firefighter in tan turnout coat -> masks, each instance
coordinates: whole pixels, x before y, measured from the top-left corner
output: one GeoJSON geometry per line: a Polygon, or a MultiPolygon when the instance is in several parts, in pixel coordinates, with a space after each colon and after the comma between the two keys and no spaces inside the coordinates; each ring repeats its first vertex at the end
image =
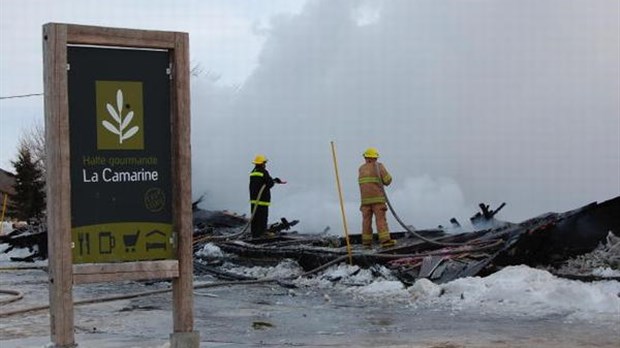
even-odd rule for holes
{"type": "Polygon", "coordinates": [[[361,205],[360,209],[363,218],[362,227],[362,244],[368,248],[372,247],[373,234],[372,225],[372,219],[374,214],[378,235],[382,248],[394,247],[395,243],[391,238],[386,218],[387,202],[383,186],[391,184],[392,178],[383,164],[377,162],[379,154],[377,149],[371,147],[366,150],[363,155],[365,163],[360,166],[358,179],[361,197],[361,205]]]}

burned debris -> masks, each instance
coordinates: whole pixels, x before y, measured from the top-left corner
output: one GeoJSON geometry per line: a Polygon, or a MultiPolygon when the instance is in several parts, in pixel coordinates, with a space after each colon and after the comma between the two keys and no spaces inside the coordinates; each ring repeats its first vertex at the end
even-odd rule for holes
{"type": "Polygon", "coordinates": [[[482,211],[477,213],[469,219],[474,227],[489,225],[489,223],[494,221],[495,216],[506,204],[504,201],[497,209],[493,210],[489,210],[489,205],[482,203],[479,204],[479,207],[482,211]]]}
{"type": "MultiPolygon", "coordinates": [[[[271,237],[251,238],[248,229],[249,221],[248,217],[227,211],[209,211],[200,209],[195,201],[193,212],[194,269],[197,274],[208,273],[223,279],[240,279],[238,275],[232,274],[221,266],[225,263],[248,265],[275,265],[285,260],[293,260],[306,271],[315,270],[336,263],[349,262],[364,268],[384,266],[407,286],[424,277],[436,283],[444,283],[458,278],[491,274],[507,266],[522,264],[546,269],[559,276],[581,280],[616,279],[620,277],[591,272],[596,268],[619,271],[620,267],[620,196],[601,203],[592,203],[577,209],[561,213],[547,213],[519,223],[510,223],[494,218],[506,203],[491,211],[488,205],[479,204],[481,211],[470,218],[473,225],[488,228],[454,234],[442,228],[391,233],[397,242],[396,246],[388,249],[365,250],[362,246],[360,234],[349,235],[349,248],[345,238],[328,234],[327,230],[316,234],[302,234],[293,229],[300,221],[283,218],[267,226],[271,237]],[[220,257],[204,256],[203,250],[209,246],[220,251],[220,257]]],[[[31,255],[12,259],[12,261],[34,261],[47,259],[47,233],[43,224],[25,226],[0,237],[0,244],[8,245],[4,252],[17,248],[29,249],[31,255]]],[[[456,219],[452,219],[451,224],[462,228],[456,219]]]]}
{"type": "Polygon", "coordinates": [[[5,254],[15,249],[27,249],[31,254],[25,257],[10,257],[11,261],[20,262],[32,262],[38,260],[45,260],[48,256],[48,248],[47,231],[43,223],[30,223],[32,224],[22,225],[5,235],[0,235],[0,244],[6,244],[9,246],[4,251],[5,254]]]}
{"type": "MultiPolygon", "coordinates": [[[[602,203],[593,203],[565,213],[548,213],[517,224],[496,220],[495,215],[504,207],[504,203],[494,210],[490,210],[488,205],[480,204],[482,212],[471,217],[481,226],[488,225],[492,227],[481,230],[450,235],[443,229],[422,230],[414,232],[393,232],[392,237],[398,240],[397,246],[389,249],[369,251],[361,248],[361,235],[351,235],[349,239],[352,251],[349,259],[345,238],[318,234],[303,234],[280,231],[275,237],[258,239],[244,238],[238,235],[233,238],[203,238],[195,244],[197,251],[211,242],[227,255],[226,261],[247,264],[275,264],[285,259],[295,260],[306,272],[332,262],[351,262],[362,267],[382,265],[390,269],[404,283],[409,285],[422,277],[437,283],[443,283],[463,277],[488,275],[510,265],[524,264],[534,267],[543,267],[561,276],[571,277],[566,271],[560,272],[560,267],[571,259],[590,252],[613,241],[620,230],[620,196],[602,203]]],[[[207,261],[196,257],[196,267],[198,271],[207,261]]],[[[600,264],[618,270],[618,262],[606,264],[600,264]]],[[[610,251],[619,252],[620,247],[609,247],[610,251]]],[[[618,255],[607,257],[611,260],[617,260],[618,255]]]]}

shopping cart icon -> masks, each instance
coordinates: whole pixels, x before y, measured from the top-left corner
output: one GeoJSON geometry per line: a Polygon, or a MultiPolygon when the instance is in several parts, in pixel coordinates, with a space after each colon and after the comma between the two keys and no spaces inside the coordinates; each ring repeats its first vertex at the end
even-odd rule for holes
{"type": "Polygon", "coordinates": [[[125,251],[128,252],[135,252],[136,250],[136,246],[140,232],[139,230],[134,234],[127,234],[123,235],[123,241],[125,245],[125,251]]]}

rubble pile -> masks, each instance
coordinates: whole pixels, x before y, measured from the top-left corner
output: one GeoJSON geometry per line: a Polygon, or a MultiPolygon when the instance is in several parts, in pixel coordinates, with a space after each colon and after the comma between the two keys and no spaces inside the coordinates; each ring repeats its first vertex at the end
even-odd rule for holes
{"type": "MultiPolygon", "coordinates": [[[[303,234],[291,229],[300,221],[283,218],[268,226],[268,237],[251,238],[248,228],[250,220],[245,216],[226,211],[206,211],[197,207],[199,201],[193,204],[193,232],[194,270],[196,274],[209,273],[224,279],[244,279],[231,273],[228,268],[231,264],[273,266],[288,260],[294,261],[307,273],[345,262],[365,269],[382,267],[391,271],[394,276],[407,286],[422,278],[439,284],[465,277],[490,275],[508,266],[521,265],[546,269],[559,276],[587,281],[603,279],[620,279],[620,196],[601,203],[592,203],[580,208],[562,213],[547,213],[519,223],[512,223],[495,220],[494,214],[506,204],[493,211],[487,205],[479,204],[483,212],[472,217],[472,222],[488,228],[452,235],[442,228],[390,233],[397,242],[396,246],[386,249],[380,248],[377,240],[373,250],[362,248],[361,235],[350,234],[348,238],[321,233],[303,234]],[[209,249],[221,251],[215,258],[209,249]]],[[[32,254],[12,261],[31,261],[47,259],[47,232],[43,225],[22,228],[0,237],[0,244],[8,245],[4,252],[17,248],[28,248],[32,254]]]]}
{"type": "MultiPolygon", "coordinates": [[[[492,214],[477,214],[477,222],[494,227],[483,230],[448,235],[443,229],[397,232],[393,232],[391,237],[399,241],[395,247],[388,249],[376,248],[370,251],[362,248],[360,235],[350,235],[349,242],[343,237],[336,237],[323,234],[301,234],[294,232],[279,231],[274,237],[251,239],[239,233],[223,235],[215,230],[211,236],[205,235],[195,239],[195,249],[202,249],[207,243],[211,243],[225,253],[225,261],[245,265],[275,265],[284,260],[295,260],[306,272],[328,264],[348,262],[366,269],[378,265],[388,267],[397,278],[408,286],[423,278],[439,284],[463,277],[489,275],[507,266],[524,264],[533,267],[548,268],[559,276],[588,280],[578,274],[587,274],[594,279],[601,278],[592,273],[604,265],[608,265],[611,272],[618,271],[616,236],[608,231],[620,231],[620,196],[602,203],[593,203],[565,213],[547,213],[517,224],[495,221],[492,214]],[[563,272],[557,271],[566,261],[588,253],[599,254],[600,262],[595,264],[591,262],[580,269],[579,273],[568,268],[563,272]],[[598,250],[597,246],[606,241],[606,250],[598,250]],[[480,221],[486,215],[489,221],[480,221]]],[[[197,256],[195,266],[197,272],[205,271],[205,264],[209,264],[213,273],[213,261],[197,256]]],[[[489,208],[481,203],[481,208],[489,208]]]]}
{"type": "Polygon", "coordinates": [[[15,249],[28,249],[31,254],[25,257],[10,257],[11,261],[22,262],[32,262],[38,260],[45,260],[48,256],[48,249],[47,230],[45,224],[41,223],[37,223],[35,224],[28,224],[19,226],[5,235],[0,235],[0,244],[6,244],[9,246],[2,252],[8,253],[15,249]]]}
{"type": "Polygon", "coordinates": [[[597,280],[601,278],[620,280],[620,238],[610,231],[608,234],[604,243],[600,243],[598,247],[591,252],[572,258],[568,260],[556,269],[549,269],[550,272],[560,275],[571,275],[575,278],[580,278],[586,280],[597,280]]]}

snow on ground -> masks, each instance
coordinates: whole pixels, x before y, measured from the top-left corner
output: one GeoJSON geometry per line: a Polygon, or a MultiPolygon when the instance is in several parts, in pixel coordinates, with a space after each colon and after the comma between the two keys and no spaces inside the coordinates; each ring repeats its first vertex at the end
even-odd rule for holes
{"type": "MultiPolygon", "coordinates": [[[[342,292],[363,300],[374,300],[378,298],[392,302],[400,302],[413,306],[443,306],[455,311],[463,309],[477,309],[483,312],[503,313],[507,315],[533,316],[538,317],[555,314],[568,315],[569,319],[592,320],[620,318],[620,282],[612,280],[587,283],[580,281],[559,278],[544,270],[534,269],[524,265],[507,267],[500,271],[485,277],[471,277],[458,279],[448,283],[439,285],[424,279],[419,280],[412,286],[407,288],[391,274],[387,268],[380,266],[364,269],[346,264],[334,265],[319,273],[308,277],[301,277],[303,270],[295,261],[285,260],[272,267],[242,267],[227,263],[223,267],[230,272],[256,278],[271,278],[288,279],[303,289],[328,289],[342,292]]],[[[25,249],[16,249],[4,254],[9,245],[0,244],[0,266],[38,266],[45,265],[44,260],[34,263],[22,263],[10,262],[10,257],[25,257],[31,253],[25,249]]],[[[204,257],[221,258],[225,254],[214,244],[207,244],[198,254],[204,257]]],[[[617,276],[618,270],[599,268],[594,272],[601,276],[617,276]]]]}
{"type": "MultiPolygon", "coordinates": [[[[283,278],[299,287],[285,290],[274,284],[211,289],[207,295],[196,293],[196,323],[211,347],[254,346],[259,342],[289,342],[295,346],[320,339],[334,347],[347,346],[342,332],[356,332],[355,346],[402,346],[429,347],[444,342],[463,342],[464,336],[475,347],[495,347],[497,342],[507,342],[504,347],[521,347],[528,346],[551,347],[586,346],[594,340],[602,347],[614,347],[620,315],[620,282],[612,280],[587,283],[559,278],[546,271],[523,266],[508,267],[487,277],[470,277],[439,285],[424,279],[407,288],[384,267],[377,266],[366,269],[345,264],[334,265],[319,273],[302,277],[303,269],[293,260],[285,260],[272,267],[242,267],[229,263],[223,265],[228,271],[257,278],[283,278]],[[274,327],[268,330],[256,330],[251,327],[257,320],[273,323],[274,327]],[[302,337],[324,333],[306,340],[302,337]],[[426,340],[433,343],[413,345],[426,340]],[[478,331],[479,325],[487,331],[478,331]]],[[[159,296],[79,306],[75,308],[77,340],[84,346],[103,348],[133,347],[164,348],[168,330],[172,327],[168,294],[159,296]]],[[[27,256],[29,251],[13,250],[6,255],[1,252],[0,269],[0,289],[9,287],[24,292],[27,296],[0,311],[37,306],[46,303],[47,284],[45,272],[32,270],[20,272],[14,269],[32,267],[32,263],[8,262],[10,256],[27,256]]],[[[0,346],[42,348],[49,339],[49,323],[45,312],[36,312],[29,315],[4,318],[0,323],[0,332],[9,336],[0,339],[0,346]]],[[[154,286],[135,282],[121,282],[76,287],[76,298],[91,298],[103,294],[140,292],[154,286]]],[[[225,255],[215,245],[203,248],[204,254],[219,260],[225,255]]],[[[169,285],[164,282],[156,287],[165,287],[169,285]]],[[[212,278],[196,277],[211,282],[212,278]]],[[[7,245],[0,245],[0,250],[5,250],[7,245]]]]}
{"type": "Polygon", "coordinates": [[[546,271],[531,268],[527,266],[511,266],[486,277],[472,277],[462,278],[445,284],[437,285],[425,279],[418,280],[413,286],[407,288],[400,282],[384,276],[373,276],[369,270],[358,271],[355,266],[341,265],[332,267],[319,277],[303,281],[304,285],[310,286],[315,285],[321,287],[330,286],[330,278],[339,277],[341,285],[331,285],[336,288],[351,281],[363,286],[348,287],[343,290],[361,299],[372,300],[380,299],[420,306],[428,306],[432,305],[446,307],[456,311],[464,309],[477,309],[483,312],[508,315],[540,317],[556,314],[568,315],[568,319],[596,321],[597,320],[620,320],[620,281],[601,281],[589,283],[559,278],[546,271]]]}
{"type": "MultiPolygon", "coordinates": [[[[228,271],[256,278],[291,278],[294,284],[304,288],[317,289],[331,289],[349,294],[360,300],[400,302],[410,306],[439,306],[453,311],[466,310],[477,310],[484,313],[504,314],[508,316],[541,317],[553,315],[564,315],[566,320],[609,321],[620,321],[620,282],[613,280],[585,282],[557,277],[545,270],[536,269],[523,265],[507,267],[486,277],[470,277],[458,279],[448,283],[439,285],[424,279],[419,280],[412,286],[407,288],[391,274],[389,270],[381,265],[366,269],[345,264],[335,265],[312,277],[298,277],[304,272],[293,260],[286,260],[274,267],[238,267],[228,264],[228,271]]],[[[600,275],[616,276],[618,270],[602,269],[595,271],[600,275]]],[[[212,245],[204,248],[209,250],[210,255],[221,257],[221,253],[216,246],[212,245]]]]}

